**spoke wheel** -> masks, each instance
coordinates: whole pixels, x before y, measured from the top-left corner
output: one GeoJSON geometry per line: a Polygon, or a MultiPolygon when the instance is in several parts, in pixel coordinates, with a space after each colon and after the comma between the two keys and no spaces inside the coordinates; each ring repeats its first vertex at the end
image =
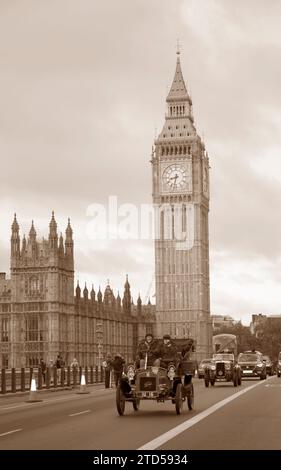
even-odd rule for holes
{"type": "Polygon", "coordinates": [[[118,413],[121,417],[124,413],[125,409],[125,398],[123,393],[120,387],[120,384],[119,384],[116,390],[116,404],[118,413]]]}
{"type": "Polygon", "coordinates": [[[194,407],[194,389],[193,384],[191,384],[190,389],[190,390],[187,395],[187,405],[189,410],[192,410],[194,407]]]}
{"type": "Polygon", "coordinates": [[[180,415],[182,410],[183,405],[182,390],[182,385],[180,382],[177,386],[176,390],[175,403],[176,411],[177,415],[180,415]]]}

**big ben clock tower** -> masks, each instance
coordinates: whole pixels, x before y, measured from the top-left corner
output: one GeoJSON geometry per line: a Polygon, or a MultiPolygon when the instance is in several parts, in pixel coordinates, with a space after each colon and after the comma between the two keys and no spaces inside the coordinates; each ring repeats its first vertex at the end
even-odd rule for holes
{"type": "Polygon", "coordinates": [[[196,130],[192,112],[192,102],[187,90],[182,74],[179,51],[178,50],[175,75],[167,99],[167,109],[164,126],[155,143],[152,155],[153,189],[153,201],[156,212],[155,261],[157,331],[159,337],[168,332],[173,338],[184,338],[191,337],[195,339],[198,360],[209,356],[211,347],[210,299],[209,290],[209,242],[208,223],[209,201],[209,161],[204,144],[196,130]]]}

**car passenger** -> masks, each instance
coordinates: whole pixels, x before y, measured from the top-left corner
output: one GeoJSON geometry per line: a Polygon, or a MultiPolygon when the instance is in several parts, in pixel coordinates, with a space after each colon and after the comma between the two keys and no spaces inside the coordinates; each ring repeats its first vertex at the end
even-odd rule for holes
{"type": "Polygon", "coordinates": [[[171,339],[170,335],[166,334],[163,337],[163,341],[161,345],[160,344],[159,352],[161,360],[161,364],[163,367],[167,367],[169,363],[177,363],[178,361],[178,354],[177,349],[175,345],[171,340],[171,339]]]}
{"type": "Polygon", "coordinates": [[[151,333],[147,333],[144,340],[143,340],[139,343],[137,352],[136,363],[137,367],[144,368],[145,366],[145,362],[147,361],[146,365],[149,366],[156,365],[160,365],[156,362],[159,356],[159,350],[157,341],[156,341],[151,333]]]}

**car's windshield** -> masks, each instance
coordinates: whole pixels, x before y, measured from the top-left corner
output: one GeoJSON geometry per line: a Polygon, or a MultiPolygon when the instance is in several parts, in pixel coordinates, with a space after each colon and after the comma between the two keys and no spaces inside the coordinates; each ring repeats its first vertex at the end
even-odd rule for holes
{"type": "Polygon", "coordinates": [[[239,357],[239,361],[242,362],[256,362],[258,359],[258,355],[253,353],[248,353],[250,354],[240,354],[239,357]]]}
{"type": "Polygon", "coordinates": [[[214,354],[213,356],[213,360],[217,360],[218,362],[218,360],[227,361],[233,361],[234,359],[234,355],[229,353],[224,353],[226,354],[219,353],[221,354],[214,354]]]}

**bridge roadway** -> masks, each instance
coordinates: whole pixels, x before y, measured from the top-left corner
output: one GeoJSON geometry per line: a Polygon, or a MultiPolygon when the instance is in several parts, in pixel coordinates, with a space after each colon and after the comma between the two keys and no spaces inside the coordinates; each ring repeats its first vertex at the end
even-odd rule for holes
{"type": "Polygon", "coordinates": [[[140,411],[134,412],[131,403],[126,403],[125,415],[121,418],[117,413],[115,402],[115,390],[97,386],[87,387],[91,394],[79,395],[74,391],[40,392],[40,397],[44,401],[36,403],[25,403],[29,396],[4,396],[0,398],[0,449],[12,450],[17,449],[59,449],[63,450],[78,449],[98,450],[115,449],[166,449],[170,450],[223,449],[281,449],[280,431],[281,427],[280,399],[281,393],[281,380],[275,376],[263,381],[251,379],[242,382],[242,386],[235,388],[230,384],[225,383],[217,384],[213,387],[205,388],[203,380],[195,379],[195,410],[188,411],[186,404],[181,415],[177,416],[172,402],[158,403],[151,401],[141,401],[140,411]]]}

